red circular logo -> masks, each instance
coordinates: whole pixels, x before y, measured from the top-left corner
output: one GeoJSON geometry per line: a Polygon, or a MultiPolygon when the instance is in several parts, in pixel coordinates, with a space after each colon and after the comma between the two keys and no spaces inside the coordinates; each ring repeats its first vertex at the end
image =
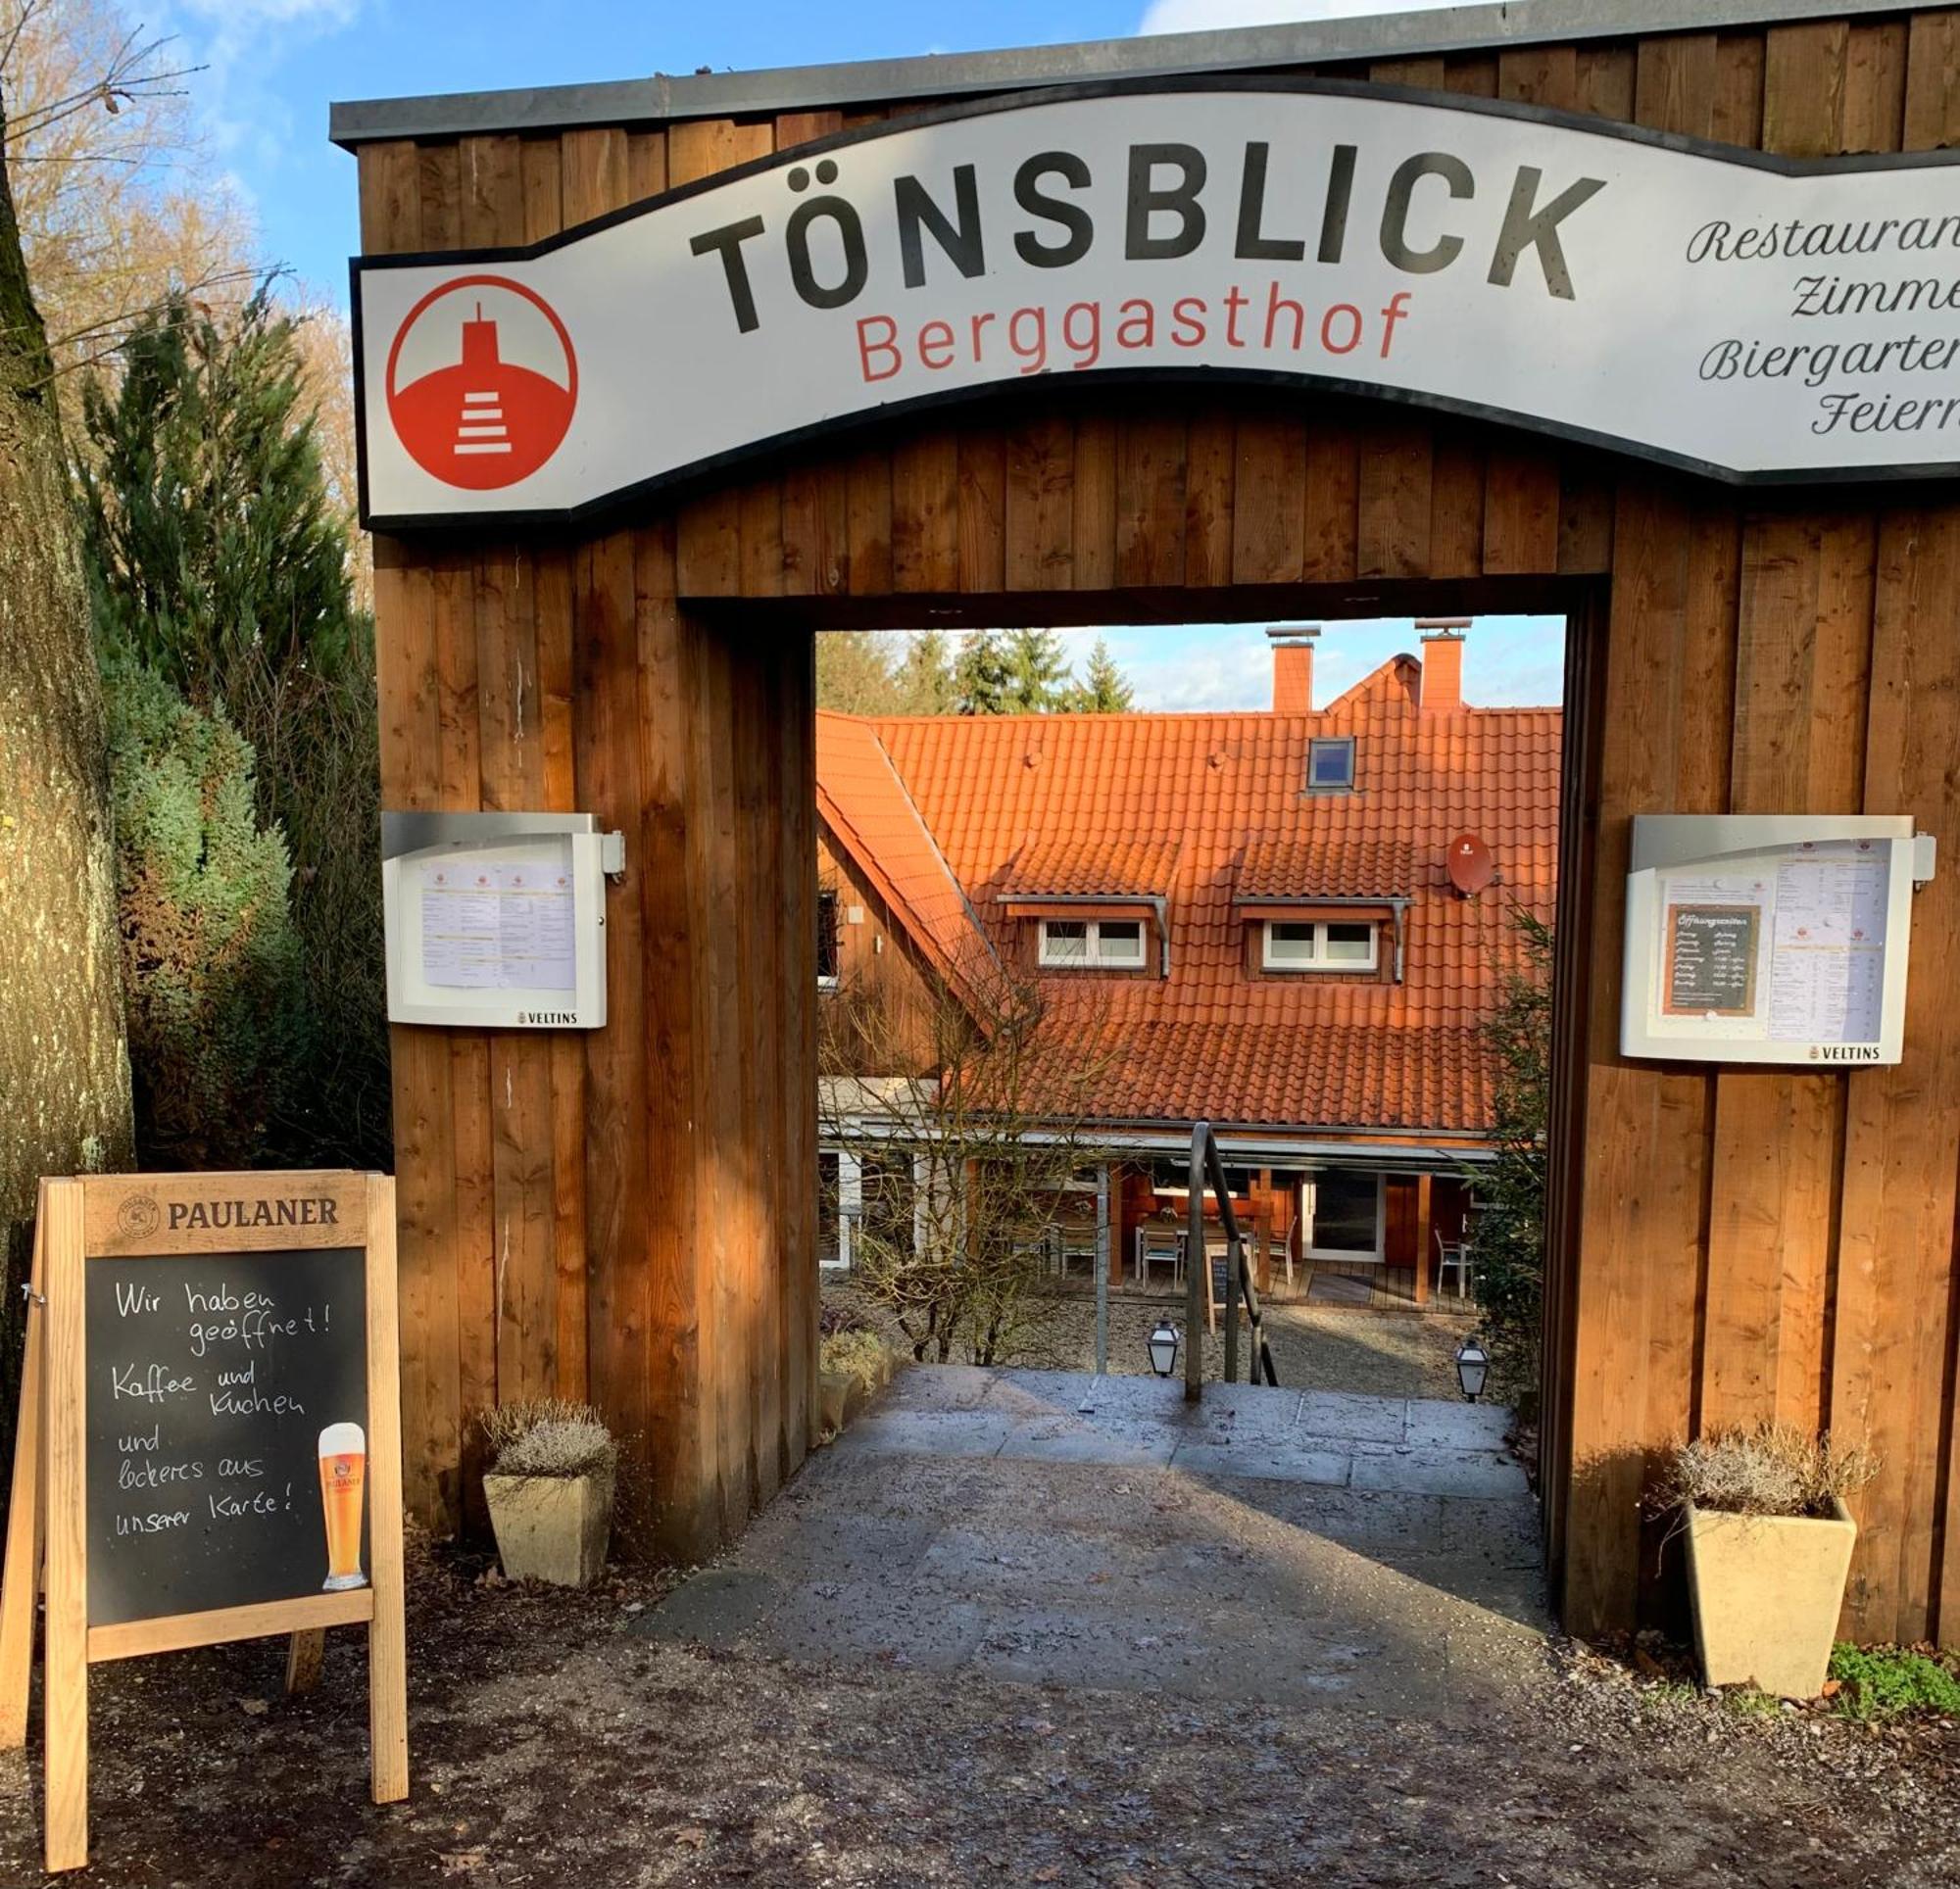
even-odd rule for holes
{"type": "Polygon", "coordinates": [[[535,472],[551,459],[568,430],[577,399],[577,363],[569,335],[556,312],[534,291],[505,276],[476,274],[459,277],[432,290],[412,309],[394,338],[387,364],[386,391],[391,421],[402,444],[420,467],[448,485],[481,491],[511,486],[535,472]]]}

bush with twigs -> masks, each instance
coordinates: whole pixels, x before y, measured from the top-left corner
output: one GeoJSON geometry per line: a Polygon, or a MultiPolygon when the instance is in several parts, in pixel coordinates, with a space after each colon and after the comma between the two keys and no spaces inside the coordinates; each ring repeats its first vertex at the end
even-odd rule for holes
{"type": "Polygon", "coordinates": [[[1717,1431],[1674,1448],[1650,1500],[1656,1512],[1675,1512],[1689,1507],[1751,1516],[1827,1518],[1834,1514],[1836,1501],[1865,1485],[1876,1472],[1876,1460],[1861,1446],[1838,1442],[1828,1434],[1819,1436],[1786,1424],[1767,1423],[1751,1428],[1717,1431]]]}
{"type": "Polygon", "coordinates": [[[491,1475],[569,1478],[611,1471],[617,1461],[617,1445],[598,1411],[589,1405],[556,1398],[510,1403],[485,1412],[480,1423],[491,1457],[491,1475]]]}

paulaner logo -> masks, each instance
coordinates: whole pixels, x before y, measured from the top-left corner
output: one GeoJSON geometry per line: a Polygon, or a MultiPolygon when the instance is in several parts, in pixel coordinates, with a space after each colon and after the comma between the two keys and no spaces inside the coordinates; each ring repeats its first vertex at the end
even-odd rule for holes
{"type": "Polygon", "coordinates": [[[169,1209],[170,1230],[219,1230],[337,1224],[337,1201],[327,1196],[278,1199],[225,1199],[171,1202],[169,1209]]]}
{"type": "Polygon", "coordinates": [[[540,469],[558,450],[570,426],[579,392],[576,360],[568,332],[555,310],[534,291],[507,277],[473,273],[443,284],[415,305],[396,335],[387,364],[386,391],[390,419],[403,446],[423,469],[450,486],[489,491],[513,485],[540,469]]]}

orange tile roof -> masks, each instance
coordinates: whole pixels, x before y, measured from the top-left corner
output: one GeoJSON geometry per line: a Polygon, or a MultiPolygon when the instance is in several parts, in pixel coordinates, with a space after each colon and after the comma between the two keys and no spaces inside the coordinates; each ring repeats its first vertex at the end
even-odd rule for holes
{"type": "MultiPolygon", "coordinates": [[[[1318,712],[819,719],[819,784],[825,820],[847,819],[874,851],[873,820],[857,805],[874,752],[884,755],[964,897],[962,917],[1007,942],[1003,895],[1152,891],[1167,893],[1172,965],[1167,979],[1061,974],[1072,986],[1092,984],[1108,1062],[1104,1118],[1399,1132],[1482,1132],[1491,1124],[1491,1074],[1478,1031],[1515,955],[1509,902],[1549,919],[1554,889],[1561,720],[1558,708],[1418,709],[1410,657],[1396,657],[1318,712]],[[1286,898],[1409,897],[1400,983],[1251,975],[1246,970],[1244,898],[1286,898]],[[1356,737],[1356,791],[1336,795],[1305,793],[1308,740],[1331,734],[1356,737]],[[1456,896],[1444,868],[1448,842],[1467,830],[1490,843],[1501,882],[1474,900],[1456,896]]],[[[923,903],[922,944],[953,921],[943,889],[923,903]]],[[[908,881],[928,880],[918,839],[900,835],[908,881]]]]}
{"type": "Polygon", "coordinates": [[[849,854],[934,965],[956,984],[964,985],[995,961],[993,945],[904,784],[871,722],[821,712],[815,729],[818,813],[840,847],[849,854]]]}
{"type": "Polygon", "coordinates": [[[1234,874],[1234,896],[1238,899],[1300,898],[1362,899],[1412,896],[1419,875],[1417,846],[1408,839],[1371,839],[1332,833],[1305,837],[1264,837],[1249,840],[1234,874]]]}
{"type": "Polygon", "coordinates": [[[1091,834],[1031,834],[1010,861],[1004,893],[1016,896],[1107,895],[1112,896],[1168,895],[1180,846],[1176,839],[1157,840],[1127,835],[1091,834]]]}

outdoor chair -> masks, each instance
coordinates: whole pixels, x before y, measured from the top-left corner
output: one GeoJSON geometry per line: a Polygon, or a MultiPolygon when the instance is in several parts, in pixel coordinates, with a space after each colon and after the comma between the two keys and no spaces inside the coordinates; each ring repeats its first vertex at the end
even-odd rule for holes
{"type": "Polygon", "coordinates": [[[1291,1218],[1284,1229],[1276,1235],[1267,1237],[1267,1263],[1280,1262],[1283,1266],[1287,1288],[1291,1292],[1294,1283],[1294,1260],[1292,1238],[1295,1223],[1291,1218]]]}
{"type": "Polygon", "coordinates": [[[1467,1239],[1446,1240],[1438,1229],[1435,1235],[1439,1256],[1438,1288],[1440,1293],[1446,1285],[1452,1268],[1456,1275],[1456,1295],[1459,1300],[1469,1297],[1472,1247],[1467,1239]]]}
{"type": "Polygon", "coordinates": [[[1173,1288],[1182,1284],[1183,1274],[1185,1235],[1177,1230],[1141,1227],[1136,1232],[1138,1278],[1147,1289],[1150,1285],[1152,1267],[1158,1263],[1167,1263],[1171,1269],[1173,1288]]]}
{"type": "Polygon", "coordinates": [[[1098,1243],[1096,1228],[1065,1225],[1057,1229],[1057,1258],[1056,1271],[1064,1278],[1069,1277],[1079,1261],[1091,1280],[1095,1278],[1098,1259],[1098,1243]]]}

